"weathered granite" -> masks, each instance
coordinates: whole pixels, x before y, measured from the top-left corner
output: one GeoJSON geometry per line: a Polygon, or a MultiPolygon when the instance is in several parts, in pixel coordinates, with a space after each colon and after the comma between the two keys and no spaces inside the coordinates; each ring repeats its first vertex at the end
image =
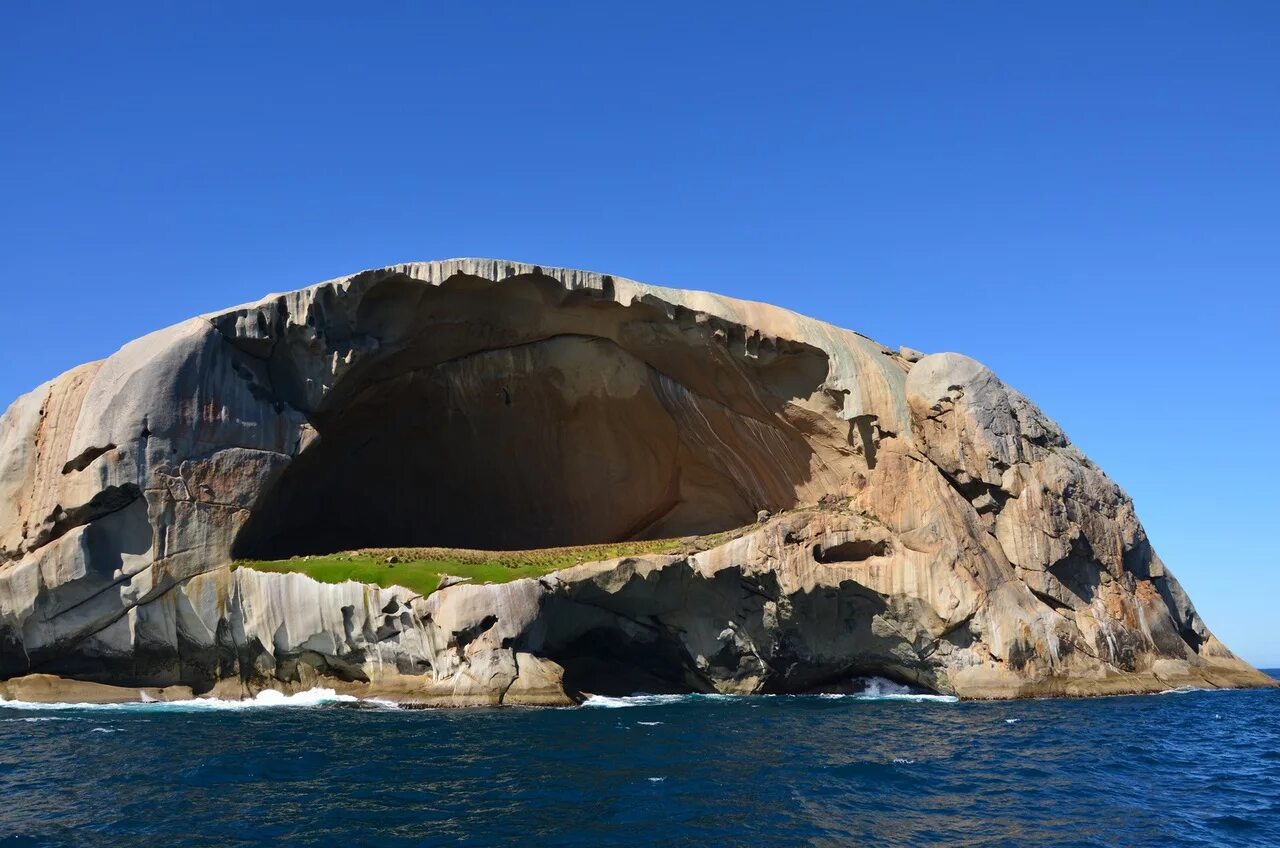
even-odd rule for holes
{"type": "Polygon", "coordinates": [[[978,363],[957,354],[890,350],[857,334],[774,307],[577,271],[465,258],[369,271],[190,320],[139,339],[105,360],[78,367],[17,400],[0,419],[0,678],[45,674],[130,687],[182,686],[222,696],[321,685],[427,705],[570,704],[583,693],[660,689],[733,692],[816,691],[871,673],[974,699],[1154,691],[1184,685],[1226,687],[1271,684],[1214,638],[1150,546],[1128,498],[1030,402],[978,363]],[[375,544],[539,545],[697,534],[753,523],[772,515],[730,542],[698,553],[585,564],[545,578],[498,585],[451,584],[425,598],[401,588],[319,584],[303,576],[229,569],[233,555],[299,553],[375,544]]]}
{"type": "Polygon", "coordinates": [[[161,688],[149,687],[127,687],[82,681],[43,674],[31,674],[0,682],[0,697],[6,701],[35,703],[112,704],[152,701],[166,702],[190,700],[195,696],[189,686],[173,686],[161,688]]]}

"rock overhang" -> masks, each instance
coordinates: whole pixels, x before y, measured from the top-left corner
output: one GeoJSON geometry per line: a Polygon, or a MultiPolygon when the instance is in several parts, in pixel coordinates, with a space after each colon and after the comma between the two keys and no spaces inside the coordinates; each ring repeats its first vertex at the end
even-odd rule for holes
{"type": "MultiPolygon", "coordinates": [[[[422,491],[432,496],[412,513],[439,515],[443,525],[462,526],[473,515],[500,527],[519,525],[504,518],[525,501],[525,525],[553,524],[560,513],[577,526],[507,539],[489,532],[490,545],[538,546],[713,531],[748,522],[758,510],[790,507],[836,485],[829,458],[814,457],[813,443],[822,436],[831,455],[846,453],[845,398],[831,388],[832,357],[820,347],[798,338],[801,316],[708,295],[694,297],[613,277],[490,262],[460,261],[403,266],[359,274],[206,318],[245,359],[237,369],[260,399],[305,416],[296,442],[307,445],[301,470],[328,453],[341,466],[369,470],[369,455],[386,466],[371,471],[400,497],[422,491]],[[440,488],[485,478],[510,477],[508,489],[455,500],[440,488]],[[745,313],[773,316],[766,330],[740,323],[745,313]],[[421,462],[391,449],[391,445],[418,445],[421,462]],[[711,311],[692,309],[687,300],[701,300],[711,311]],[[708,509],[721,513],[717,518],[688,514],[708,509]],[[571,503],[551,503],[577,492],[571,503]]],[[[363,541],[402,544],[439,541],[473,544],[486,535],[478,528],[460,538],[417,538],[403,525],[398,538],[363,541]]],[[[326,461],[314,474],[351,480],[348,488],[371,489],[326,461]]],[[[318,488],[304,479],[293,486],[304,495],[318,488]]],[[[353,518],[370,527],[374,515],[353,518]]]]}

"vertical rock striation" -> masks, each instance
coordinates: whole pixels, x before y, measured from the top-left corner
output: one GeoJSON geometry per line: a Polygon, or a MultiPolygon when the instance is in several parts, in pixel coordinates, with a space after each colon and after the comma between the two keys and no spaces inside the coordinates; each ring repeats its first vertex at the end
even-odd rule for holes
{"type": "Polygon", "coordinates": [[[568,703],[586,692],[654,691],[799,692],[836,688],[872,672],[964,698],[1079,695],[1270,684],[1213,637],[1151,547],[1127,496],[1028,400],[980,364],[960,355],[891,351],[860,335],[770,306],[575,271],[469,258],[372,270],[190,320],[139,339],[105,360],[79,367],[19,398],[0,419],[0,678],[46,673],[89,682],[225,693],[327,684],[427,704],[568,703]],[[535,581],[447,587],[424,598],[406,590],[229,569],[233,557],[275,557],[384,544],[516,548],[707,534],[754,524],[715,548],[581,565],[535,581]]]}

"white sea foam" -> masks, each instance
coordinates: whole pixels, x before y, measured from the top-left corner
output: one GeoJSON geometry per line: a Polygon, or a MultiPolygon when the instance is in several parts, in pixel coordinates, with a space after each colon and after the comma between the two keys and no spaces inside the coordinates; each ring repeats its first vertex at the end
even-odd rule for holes
{"type": "Polygon", "coordinates": [[[698,697],[717,697],[677,694],[639,694],[635,695],[618,697],[596,695],[589,696],[581,706],[597,708],[619,708],[671,704],[690,701],[698,697]]]}
{"type": "Polygon", "coordinates": [[[855,700],[868,701],[897,701],[943,703],[955,703],[959,701],[958,696],[916,693],[889,693],[876,695],[863,693],[847,696],[855,700]]]}
{"type": "Polygon", "coordinates": [[[654,726],[661,725],[664,723],[660,721],[640,721],[636,724],[647,726],[654,726]]]}
{"type": "Polygon", "coordinates": [[[1015,724],[1021,720],[1017,718],[1007,718],[1004,720],[1006,724],[1015,724]]]}
{"type": "Polygon", "coordinates": [[[870,677],[861,679],[863,687],[861,691],[853,693],[820,693],[816,697],[822,699],[846,699],[862,701],[913,701],[922,702],[953,703],[959,700],[954,696],[913,692],[909,687],[881,677],[870,677]]]}
{"type": "Polygon", "coordinates": [[[39,710],[91,710],[145,712],[172,711],[228,711],[286,707],[321,707],[343,703],[358,703],[385,708],[397,708],[393,702],[377,699],[360,699],[354,696],[336,693],[333,689],[317,688],[288,695],[274,690],[263,690],[252,699],[234,700],[214,698],[199,698],[170,701],[159,701],[147,698],[134,702],[109,704],[69,703],[64,702],[46,703],[0,699],[0,708],[39,710]]]}
{"type": "Polygon", "coordinates": [[[365,698],[363,699],[357,699],[360,703],[364,705],[396,710],[401,709],[401,705],[394,701],[378,698],[365,698]]]}
{"type": "Polygon", "coordinates": [[[1191,686],[1187,685],[1160,691],[1152,694],[1164,695],[1179,694],[1204,693],[1224,693],[1247,692],[1247,689],[1234,689],[1191,686]]]}
{"type": "Polygon", "coordinates": [[[927,701],[943,703],[952,703],[959,700],[955,696],[920,693],[913,692],[909,687],[881,677],[870,677],[864,679],[864,690],[849,696],[858,700],[888,700],[927,701]]]}
{"type": "Polygon", "coordinates": [[[745,696],[721,694],[639,694],[621,697],[592,695],[581,706],[599,708],[615,708],[663,705],[713,700],[729,701],[781,697],[815,697],[819,699],[845,699],[859,701],[895,701],[953,703],[959,700],[955,696],[915,693],[908,687],[880,677],[870,677],[863,681],[864,688],[856,693],[822,693],[815,696],[789,696],[767,695],[745,696]]]}

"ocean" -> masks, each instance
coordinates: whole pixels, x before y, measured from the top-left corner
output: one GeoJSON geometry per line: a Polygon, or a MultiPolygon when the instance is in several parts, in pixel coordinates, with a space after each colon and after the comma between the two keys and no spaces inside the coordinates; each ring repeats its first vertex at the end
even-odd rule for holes
{"type": "Polygon", "coordinates": [[[204,846],[208,845],[423,846],[561,845],[566,846],[1280,846],[1280,691],[1181,691],[1145,696],[982,703],[910,695],[883,681],[861,696],[644,696],[594,699],[578,709],[405,710],[338,697],[322,690],[289,697],[271,694],[255,702],[102,706],[0,704],[0,846],[204,846]]]}

